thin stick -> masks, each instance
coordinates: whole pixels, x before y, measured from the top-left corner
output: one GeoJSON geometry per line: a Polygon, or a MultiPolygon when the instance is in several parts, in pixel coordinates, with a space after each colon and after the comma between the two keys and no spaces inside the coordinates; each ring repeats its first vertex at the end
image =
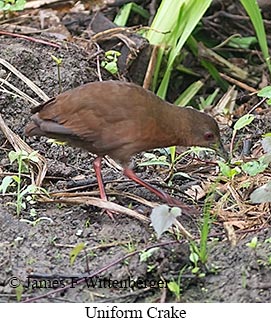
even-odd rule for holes
{"type": "Polygon", "coordinates": [[[25,83],[45,102],[49,100],[49,98],[40,88],[24,75],[13,66],[5,60],[1,58],[0,59],[0,64],[1,64],[11,71],[13,73],[25,83]]]}

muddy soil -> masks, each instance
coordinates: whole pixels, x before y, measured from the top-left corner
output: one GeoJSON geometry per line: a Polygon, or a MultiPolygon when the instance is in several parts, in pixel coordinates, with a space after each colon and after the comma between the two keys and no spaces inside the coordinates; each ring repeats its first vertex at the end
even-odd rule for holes
{"type": "MultiPolygon", "coordinates": [[[[158,241],[151,226],[122,214],[115,215],[115,221],[111,220],[101,209],[84,205],[77,206],[52,204],[35,203],[36,216],[31,215],[29,205],[18,217],[14,208],[9,202],[14,202],[14,196],[0,196],[0,302],[16,302],[21,293],[21,301],[44,302],[153,302],[161,301],[172,302],[177,300],[175,295],[158,286],[159,282],[177,281],[182,269],[180,302],[271,302],[271,267],[270,263],[271,251],[271,228],[242,235],[236,247],[231,247],[219,222],[214,223],[210,232],[208,261],[206,267],[201,267],[198,276],[192,273],[193,264],[189,260],[189,244],[184,240],[177,241],[172,234],[166,233],[158,241]],[[87,245],[78,255],[72,265],[70,258],[70,251],[81,242],[87,245]],[[76,285],[76,279],[96,276],[96,286],[89,286],[84,280],[76,285]],[[143,259],[144,254],[135,252],[156,245],[147,259],[143,259]],[[247,245],[256,235],[258,239],[257,247],[253,249],[247,245]],[[107,283],[114,280],[119,282],[108,287],[107,283]],[[15,288],[19,281],[23,289],[15,288]],[[128,286],[118,283],[130,281],[128,286]]],[[[85,83],[98,80],[96,61],[89,59],[89,55],[77,47],[70,45],[60,49],[21,40],[0,37],[0,56],[13,65],[51,97],[58,93],[57,69],[50,55],[63,58],[61,73],[63,91],[85,83]]],[[[43,185],[50,192],[65,189],[69,181],[77,176],[90,178],[90,184],[84,191],[92,191],[98,197],[97,185],[91,163],[94,157],[88,153],[71,147],[59,147],[47,142],[46,138],[24,138],[24,128],[30,117],[31,105],[20,98],[0,92],[0,112],[7,125],[33,148],[45,156],[48,163],[48,171],[43,185]]],[[[152,195],[123,177],[121,173],[104,164],[103,172],[107,185],[105,189],[119,191],[119,195],[109,195],[116,203],[131,207],[149,216],[152,209],[131,201],[120,193],[125,191],[145,198],[151,201],[161,202],[152,195]]],[[[189,204],[191,200],[181,193],[184,186],[203,182],[215,169],[208,168],[203,177],[200,166],[191,173],[193,181],[176,176],[173,183],[175,196],[189,204]]],[[[164,168],[135,168],[142,178],[164,188],[168,186],[164,181],[167,175],[164,168]]],[[[12,149],[3,134],[0,132],[0,169],[3,174],[16,172],[16,165],[10,165],[8,154],[12,149]]],[[[199,235],[200,217],[181,217],[182,224],[194,234],[199,235]]],[[[10,74],[8,81],[35,99],[40,100],[23,82],[10,74]]],[[[3,66],[0,70],[2,79],[8,77],[8,72],[3,66]]],[[[135,163],[143,159],[143,153],[135,157],[135,163]]],[[[110,77],[103,71],[103,79],[110,77]]]]}

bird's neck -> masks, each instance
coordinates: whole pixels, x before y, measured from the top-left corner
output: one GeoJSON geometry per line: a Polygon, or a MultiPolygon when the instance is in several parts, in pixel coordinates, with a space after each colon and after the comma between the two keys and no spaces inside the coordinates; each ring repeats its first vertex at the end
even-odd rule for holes
{"type": "Polygon", "coordinates": [[[173,146],[177,145],[182,146],[187,146],[191,145],[192,131],[193,128],[191,124],[191,120],[188,112],[191,108],[184,108],[173,105],[168,103],[168,105],[166,108],[160,109],[160,118],[159,133],[158,137],[163,138],[163,143],[160,145],[169,146],[173,146]]]}

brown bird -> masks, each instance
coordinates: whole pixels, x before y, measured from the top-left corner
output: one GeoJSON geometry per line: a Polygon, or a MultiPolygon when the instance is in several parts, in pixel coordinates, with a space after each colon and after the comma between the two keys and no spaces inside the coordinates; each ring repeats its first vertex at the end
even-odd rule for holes
{"type": "Polygon", "coordinates": [[[189,210],[189,207],[174,199],[164,192],[152,186],[139,178],[128,166],[131,156],[139,152],[157,148],[173,146],[199,146],[212,148],[225,157],[225,152],[221,143],[219,129],[216,122],[211,116],[190,107],[179,107],[164,101],[151,92],[131,83],[115,81],[89,83],[65,92],[34,108],[31,123],[27,125],[25,132],[27,136],[44,136],[68,142],[70,145],[83,148],[99,156],[93,162],[101,198],[107,200],[101,173],[101,161],[104,155],[108,155],[122,164],[126,176],[146,188],[171,205],[177,205],[183,207],[183,211],[189,210]]]}

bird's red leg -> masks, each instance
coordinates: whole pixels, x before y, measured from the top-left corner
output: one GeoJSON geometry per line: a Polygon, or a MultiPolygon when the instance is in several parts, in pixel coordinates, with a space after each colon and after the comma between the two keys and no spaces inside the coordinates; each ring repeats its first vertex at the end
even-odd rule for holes
{"type": "Polygon", "coordinates": [[[100,193],[100,195],[101,199],[106,200],[107,200],[107,196],[106,195],[104,186],[101,171],[101,165],[102,157],[98,157],[94,160],[93,164],[97,180],[100,193]]]}
{"type": "MultiPolygon", "coordinates": [[[[108,201],[107,195],[106,194],[102,177],[101,169],[101,165],[102,157],[98,157],[94,160],[93,165],[97,180],[100,193],[100,196],[102,200],[108,201]]],[[[113,214],[108,210],[106,210],[106,212],[111,219],[114,220],[113,214]]]]}
{"type": "Polygon", "coordinates": [[[138,177],[134,172],[132,169],[127,167],[128,168],[125,168],[123,172],[125,176],[126,176],[132,180],[146,188],[153,193],[163,200],[168,204],[172,206],[176,206],[180,207],[185,214],[197,213],[197,210],[182,203],[176,199],[172,198],[172,197],[161,190],[158,189],[154,187],[138,177]]]}

